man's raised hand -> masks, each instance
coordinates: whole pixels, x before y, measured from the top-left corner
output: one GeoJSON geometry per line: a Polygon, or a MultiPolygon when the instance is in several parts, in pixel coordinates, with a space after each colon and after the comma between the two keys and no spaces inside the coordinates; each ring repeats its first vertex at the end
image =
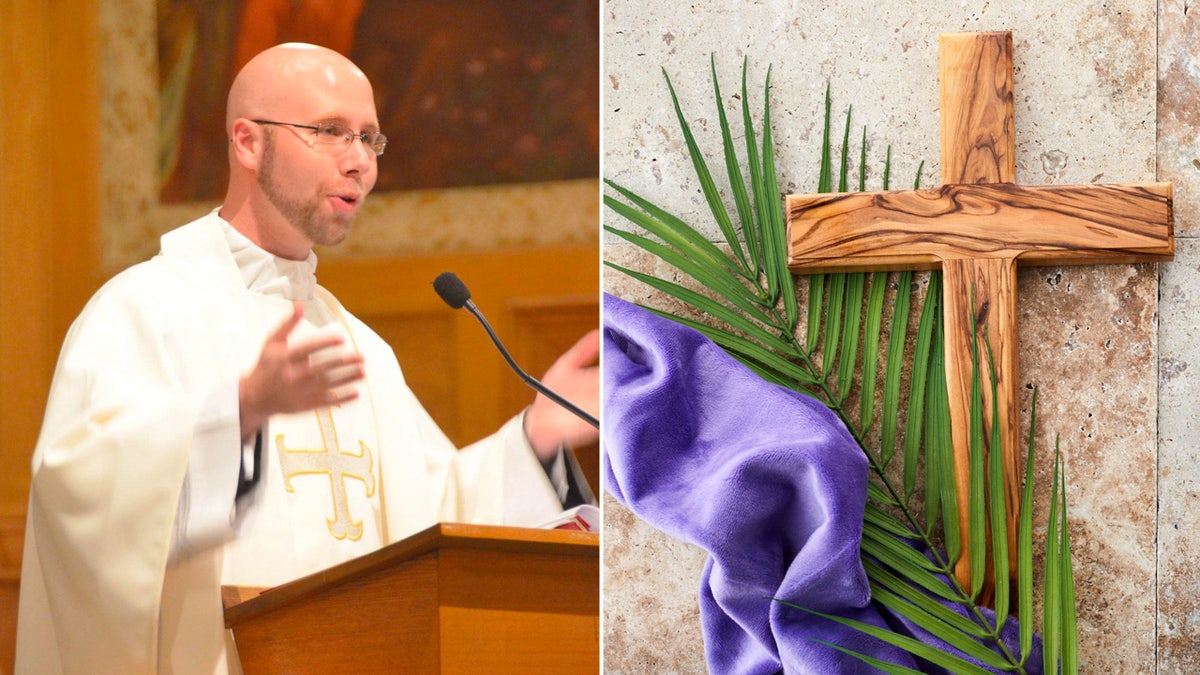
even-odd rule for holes
{"type": "Polygon", "coordinates": [[[332,358],[312,359],[315,353],[344,344],[344,338],[337,335],[325,335],[308,339],[289,345],[287,340],[304,316],[303,303],[295,301],[291,315],[267,337],[257,363],[251,371],[242,376],[239,382],[239,405],[242,439],[247,439],[263,426],[271,415],[281,413],[297,413],[345,403],[358,397],[358,392],[346,386],[362,380],[365,375],[362,356],[356,353],[342,354],[332,358]]]}
{"type": "MultiPolygon", "coordinates": [[[[599,332],[593,329],[557,359],[541,380],[545,386],[592,415],[599,414],[599,368],[597,364],[600,349],[599,332]]],[[[577,447],[595,442],[598,436],[597,429],[539,393],[526,413],[524,420],[524,431],[536,455],[544,464],[555,457],[560,446],[577,447]]]]}

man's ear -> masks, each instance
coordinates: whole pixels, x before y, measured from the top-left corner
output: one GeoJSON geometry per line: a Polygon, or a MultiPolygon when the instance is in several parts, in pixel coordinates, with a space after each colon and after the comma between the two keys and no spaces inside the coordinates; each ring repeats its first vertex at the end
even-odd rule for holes
{"type": "Polygon", "coordinates": [[[265,131],[262,126],[244,118],[238,118],[232,125],[230,140],[231,146],[230,150],[235,160],[243,167],[252,171],[258,171],[265,144],[265,131]]]}

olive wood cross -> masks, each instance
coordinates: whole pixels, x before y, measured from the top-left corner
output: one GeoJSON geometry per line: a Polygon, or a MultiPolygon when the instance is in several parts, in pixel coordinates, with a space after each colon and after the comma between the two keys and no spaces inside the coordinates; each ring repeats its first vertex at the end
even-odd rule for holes
{"type": "MultiPolygon", "coordinates": [[[[920,190],[787,196],[790,269],[795,273],[933,269],[943,270],[946,378],[949,392],[962,553],[956,564],[956,577],[970,589],[970,568],[967,550],[969,403],[972,367],[972,329],[984,354],[984,340],[989,340],[996,365],[998,419],[1005,472],[1010,555],[1014,557],[1022,468],[1019,458],[1019,406],[1017,377],[1016,264],[1061,265],[1169,260],[1173,253],[1172,186],[1168,183],[1026,187],[1015,185],[1012,44],[1010,32],[948,34],[940,36],[940,80],[942,188],[920,190]]],[[[991,391],[984,379],[985,440],[990,436],[991,391]]]]}

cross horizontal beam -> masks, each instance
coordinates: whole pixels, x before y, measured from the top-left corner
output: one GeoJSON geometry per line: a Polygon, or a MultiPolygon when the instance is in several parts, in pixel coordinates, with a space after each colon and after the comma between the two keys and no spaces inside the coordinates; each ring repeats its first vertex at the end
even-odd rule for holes
{"type": "Polygon", "coordinates": [[[1022,186],[1009,183],[944,185],[939,188],[902,191],[805,195],[788,195],[786,202],[790,239],[789,268],[798,273],[940,268],[941,261],[965,258],[1018,259],[1021,264],[1053,265],[1156,261],[1173,251],[1172,185],[1168,183],[1105,185],[1022,186]]]}

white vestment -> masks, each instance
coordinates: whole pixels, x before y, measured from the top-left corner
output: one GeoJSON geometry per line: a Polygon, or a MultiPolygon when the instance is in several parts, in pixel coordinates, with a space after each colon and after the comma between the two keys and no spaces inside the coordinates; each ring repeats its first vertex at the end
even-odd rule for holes
{"type": "Polygon", "coordinates": [[[221,673],[238,667],[226,650],[219,585],[274,586],[396,541],[441,520],[533,526],[561,511],[559,498],[523,435],[519,417],[482,442],[457,452],[407,388],[391,348],[314,283],[315,262],[281,274],[274,257],[236,245],[216,212],[163,236],[161,254],[116,276],[94,296],[66,336],[35,453],[21,583],[17,673],[221,673]],[[334,409],[272,418],[264,431],[260,484],[233,507],[242,450],[236,382],[256,361],[266,336],[291,313],[291,296],[305,301],[306,316],[294,339],[333,330],[364,357],[367,378],[356,401],[334,409]],[[211,541],[176,564],[167,561],[180,535],[176,523],[195,525],[197,541],[211,541]],[[192,500],[190,484],[206,480],[228,499],[192,500]]]}

